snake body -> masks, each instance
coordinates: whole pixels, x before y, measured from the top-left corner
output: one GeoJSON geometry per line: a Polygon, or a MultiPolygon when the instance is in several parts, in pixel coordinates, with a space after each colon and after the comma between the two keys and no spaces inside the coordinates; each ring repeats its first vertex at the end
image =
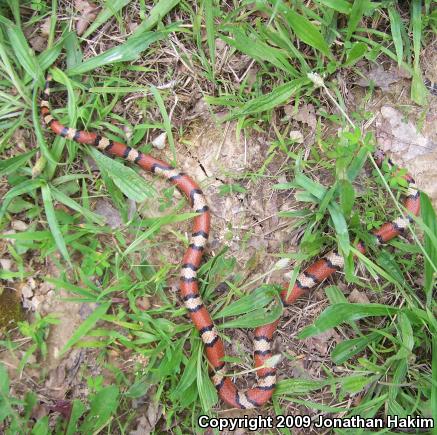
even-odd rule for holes
{"type": "MultiPolygon", "coordinates": [[[[180,291],[184,303],[205,347],[207,357],[212,369],[212,380],[221,398],[231,406],[244,409],[261,406],[269,400],[273,393],[276,382],[276,368],[271,366],[266,362],[272,357],[271,344],[279,320],[269,324],[256,328],[254,339],[254,360],[258,382],[250,389],[243,391],[238,389],[226,372],[225,363],[221,360],[225,355],[223,342],[219,335],[199,292],[197,273],[208,238],[210,227],[210,211],[203,193],[196,182],[188,176],[165,162],[98,134],[66,127],[53,117],[50,111],[50,91],[52,80],[50,74],[47,78],[40,104],[41,113],[45,124],[56,134],[79,143],[96,146],[100,150],[112,155],[123,158],[138,165],[145,170],[169,180],[186,196],[197,215],[194,219],[191,240],[183,258],[180,274],[180,291]]],[[[305,269],[297,278],[291,292],[286,284],[280,294],[281,299],[284,306],[290,305],[299,297],[344,267],[344,258],[336,251],[332,251],[305,269]]],[[[384,243],[404,232],[412,218],[408,215],[387,223],[373,233],[376,243],[384,243]]],[[[412,215],[418,215],[420,208],[419,193],[410,174],[404,176],[410,185],[404,202],[405,207],[412,215]]],[[[356,246],[360,252],[365,253],[365,243],[361,242],[356,246]]],[[[382,162],[383,156],[379,153],[376,157],[378,164],[382,162]]],[[[389,159],[388,164],[394,166],[389,159]]]]}

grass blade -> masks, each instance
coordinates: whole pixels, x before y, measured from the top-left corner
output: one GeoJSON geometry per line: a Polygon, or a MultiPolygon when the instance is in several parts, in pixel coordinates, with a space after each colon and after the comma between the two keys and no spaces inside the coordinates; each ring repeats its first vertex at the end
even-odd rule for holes
{"type": "Polygon", "coordinates": [[[287,20],[289,24],[298,38],[315,49],[325,54],[328,58],[333,59],[333,56],[328,46],[319,30],[305,17],[299,14],[292,10],[290,10],[286,15],[287,20]]]}
{"type": "Polygon", "coordinates": [[[35,153],[35,149],[26,153],[23,153],[17,156],[4,160],[0,161],[0,177],[8,175],[14,172],[21,167],[26,164],[35,153]]]}
{"type": "Polygon", "coordinates": [[[268,311],[265,309],[258,309],[232,320],[223,323],[217,326],[219,329],[232,328],[255,328],[267,324],[271,323],[277,320],[282,314],[283,308],[282,304],[278,302],[272,309],[268,311]]]}
{"type": "Polygon", "coordinates": [[[129,4],[132,0],[106,0],[105,4],[100,12],[96,18],[82,36],[82,38],[86,38],[90,35],[99,27],[107,21],[114,15],[115,15],[125,6],[129,4]]]}
{"type": "MultiPolygon", "coordinates": [[[[436,278],[434,275],[434,270],[437,263],[437,245],[433,243],[433,241],[429,235],[425,231],[424,242],[424,247],[428,255],[430,260],[434,263],[434,267],[427,258],[425,258],[424,273],[424,290],[426,297],[426,303],[428,307],[431,307],[433,290],[435,285],[436,278]]],[[[433,207],[427,195],[422,193],[420,198],[421,204],[421,214],[425,225],[429,228],[431,233],[437,234],[437,217],[433,207]]]]}
{"type": "MultiPolygon", "coordinates": [[[[4,33],[0,32],[0,57],[3,63],[2,68],[5,72],[25,102],[29,104],[31,103],[31,99],[29,97],[27,93],[26,88],[16,72],[15,68],[12,64],[7,52],[5,43],[3,38],[3,34],[4,33]]],[[[6,19],[0,16],[0,22],[6,21],[6,26],[14,24],[6,19]]]]}
{"type": "Polygon", "coordinates": [[[401,66],[403,58],[403,44],[401,32],[401,28],[402,24],[400,15],[397,10],[394,6],[389,6],[388,10],[391,28],[391,32],[395,48],[398,61],[398,65],[401,66]]]}
{"type": "Polygon", "coordinates": [[[348,227],[344,216],[340,208],[337,203],[331,202],[327,207],[331,217],[337,236],[338,244],[344,256],[347,257],[350,251],[350,244],[348,231],[348,227]]]}
{"type": "Polygon", "coordinates": [[[214,76],[215,64],[215,37],[214,14],[214,7],[213,0],[204,0],[205,19],[205,23],[207,36],[207,41],[209,52],[210,59],[212,70],[214,76]]]}
{"type": "Polygon", "coordinates": [[[104,171],[127,197],[135,201],[140,202],[155,195],[155,191],[151,185],[147,183],[144,179],[131,168],[118,161],[104,155],[94,148],[90,148],[90,153],[102,172],[104,171]]]}
{"type": "Polygon", "coordinates": [[[46,183],[41,186],[42,197],[47,220],[50,229],[53,237],[58,248],[65,260],[70,264],[71,262],[61,230],[60,230],[53,205],[53,201],[49,186],[46,183]]]}
{"type": "Polygon", "coordinates": [[[41,122],[39,115],[38,94],[38,87],[35,87],[32,98],[32,116],[33,126],[37,140],[39,146],[44,157],[51,163],[55,165],[58,163],[54,158],[45,140],[43,133],[41,122]]]}
{"type": "Polygon", "coordinates": [[[43,76],[42,71],[37,61],[32,49],[28,46],[27,40],[22,31],[18,26],[14,25],[6,26],[6,32],[9,38],[10,45],[19,63],[29,75],[31,77],[36,81],[43,82],[43,76]]]}
{"type": "Polygon", "coordinates": [[[65,36],[65,41],[66,59],[67,69],[72,68],[78,65],[82,62],[83,57],[82,52],[80,46],[79,40],[76,33],[70,32],[65,36]]]}
{"type": "MultiPolygon", "coordinates": [[[[434,381],[437,379],[437,336],[435,333],[432,337],[432,375],[431,377],[433,381],[431,387],[431,415],[436,416],[437,414],[437,382],[434,381]]],[[[434,429],[433,432],[434,435],[437,433],[437,429],[434,429]]]]}
{"type": "Polygon", "coordinates": [[[245,116],[247,115],[259,113],[270,110],[287,101],[298,91],[307,80],[305,79],[296,79],[275,88],[272,92],[253,99],[242,105],[242,107],[231,112],[224,120],[229,120],[245,116]]]}
{"type": "Polygon", "coordinates": [[[233,27],[227,28],[226,27],[222,30],[227,30],[232,34],[233,39],[223,35],[219,35],[221,39],[231,46],[253,58],[259,62],[266,62],[271,64],[287,73],[294,68],[287,60],[286,51],[271,46],[265,43],[260,39],[259,35],[253,34],[253,39],[241,29],[233,27]]]}
{"type": "Polygon", "coordinates": [[[351,6],[349,2],[345,0],[316,0],[318,4],[319,3],[335,10],[338,12],[349,15],[351,11],[351,6]]]}
{"type": "Polygon", "coordinates": [[[300,332],[299,337],[301,339],[307,338],[321,333],[340,324],[345,322],[358,320],[370,316],[384,316],[398,313],[400,309],[380,304],[361,304],[341,303],[330,306],[322,312],[318,319],[314,323],[314,324],[305,328],[300,332]]]}
{"type": "Polygon", "coordinates": [[[23,194],[31,192],[40,187],[43,183],[43,181],[39,179],[34,180],[27,180],[15,186],[6,193],[2,200],[2,205],[0,209],[0,221],[4,214],[13,198],[23,194]]]}
{"type": "Polygon", "coordinates": [[[134,36],[138,35],[153,28],[158,22],[180,2],[180,0],[159,0],[157,4],[153,8],[150,13],[148,18],[134,31],[134,36]]]}
{"type": "MultiPolygon", "coordinates": [[[[120,62],[124,62],[133,61],[139,58],[140,54],[149,47],[152,43],[164,38],[164,36],[169,32],[146,32],[134,37],[130,37],[126,42],[118,46],[112,48],[84,62],[66,70],[66,73],[70,76],[81,74],[91,71],[108,64],[112,64],[120,62]]],[[[167,31],[171,31],[169,27],[167,31]]]]}
{"type": "Polygon", "coordinates": [[[87,219],[99,225],[103,225],[105,222],[104,218],[92,212],[79,204],[61,191],[51,186],[51,193],[54,199],[62,203],[68,207],[80,213],[87,219]]]}
{"type": "Polygon", "coordinates": [[[174,160],[176,160],[176,149],[174,139],[172,132],[172,126],[171,121],[166,110],[164,102],[159,91],[152,85],[150,89],[156,101],[162,117],[163,119],[163,123],[168,139],[171,150],[172,151],[174,160]]]}
{"type": "Polygon", "coordinates": [[[204,371],[203,353],[199,347],[197,355],[197,374],[196,378],[197,384],[197,389],[199,393],[199,397],[202,408],[205,413],[209,413],[212,407],[217,403],[218,397],[216,390],[211,381],[205,370],[204,371]]]}
{"type": "Polygon", "coordinates": [[[111,305],[111,302],[104,302],[95,309],[87,318],[76,330],[71,337],[60,351],[60,355],[64,354],[96,325],[96,324],[107,311],[111,305]]]}
{"type": "Polygon", "coordinates": [[[349,67],[353,65],[361,59],[366,53],[368,49],[368,45],[362,42],[356,42],[349,51],[347,57],[347,58],[344,64],[345,67],[349,67]]]}
{"type": "Polygon", "coordinates": [[[346,40],[349,40],[356,29],[363,16],[366,6],[368,2],[367,0],[354,0],[354,3],[352,7],[350,15],[347,29],[346,40]]]}
{"type": "Polygon", "coordinates": [[[53,79],[56,81],[64,85],[67,89],[68,96],[67,103],[67,109],[69,117],[67,124],[72,127],[76,126],[77,116],[77,108],[78,106],[75,93],[73,87],[72,83],[68,76],[64,72],[57,68],[52,70],[53,79]]]}
{"type": "Polygon", "coordinates": [[[411,17],[413,37],[414,64],[411,91],[411,99],[415,102],[420,105],[426,104],[426,99],[427,91],[423,81],[419,62],[420,62],[421,41],[422,31],[422,0],[413,0],[411,4],[411,17]]]}
{"type": "Polygon", "coordinates": [[[273,287],[268,285],[265,285],[256,289],[249,294],[242,297],[236,301],[224,308],[215,315],[214,318],[220,318],[230,316],[235,316],[262,308],[274,300],[275,296],[277,295],[277,291],[273,287]]]}
{"type": "Polygon", "coordinates": [[[195,213],[183,213],[181,214],[164,216],[160,218],[153,219],[153,224],[134,241],[128,246],[124,252],[124,255],[127,255],[131,253],[140,248],[140,246],[144,240],[150,238],[153,234],[159,230],[161,226],[172,223],[180,222],[191,219],[199,214],[195,213]]]}

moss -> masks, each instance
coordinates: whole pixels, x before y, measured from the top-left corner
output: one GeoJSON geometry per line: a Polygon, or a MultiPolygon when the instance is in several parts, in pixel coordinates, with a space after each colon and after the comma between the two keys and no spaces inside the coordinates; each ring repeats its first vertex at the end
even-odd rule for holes
{"type": "Polygon", "coordinates": [[[23,312],[21,304],[16,292],[6,289],[0,289],[0,331],[9,329],[15,326],[16,322],[23,319],[23,312]]]}

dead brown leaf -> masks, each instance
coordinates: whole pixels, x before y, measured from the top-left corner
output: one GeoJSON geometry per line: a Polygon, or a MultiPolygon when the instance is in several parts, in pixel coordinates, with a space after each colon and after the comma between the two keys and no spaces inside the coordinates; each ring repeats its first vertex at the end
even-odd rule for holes
{"type": "Polygon", "coordinates": [[[328,354],[328,350],[333,341],[337,341],[335,340],[338,339],[338,335],[333,328],[326,331],[313,337],[307,338],[309,339],[304,340],[308,350],[313,351],[317,351],[320,355],[324,356],[328,354]]]}
{"type": "Polygon", "coordinates": [[[147,435],[151,433],[154,429],[156,425],[161,417],[163,413],[162,406],[153,402],[150,402],[145,415],[143,415],[139,418],[137,428],[134,430],[129,432],[130,435],[147,435]]]}
{"type": "Polygon", "coordinates": [[[88,27],[91,22],[95,20],[99,7],[93,3],[86,0],[75,0],[74,4],[75,8],[78,13],[79,17],[77,21],[76,28],[77,33],[79,36],[83,34],[88,27]]]}
{"type": "Polygon", "coordinates": [[[370,303],[370,301],[365,293],[361,292],[357,289],[354,289],[350,294],[348,297],[349,302],[354,303],[361,303],[366,304],[370,303]]]}
{"type": "Polygon", "coordinates": [[[429,139],[421,134],[413,123],[406,119],[402,113],[390,106],[383,106],[381,109],[381,116],[377,121],[377,135],[378,143],[384,151],[388,151],[397,154],[401,154],[404,161],[412,160],[421,155],[429,153],[437,145],[429,139]]]}
{"type": "Polygon", "coordinates": [[[312,129],[310,130],[315,130],[317,124],[317,120],[314,106],[311,104],[304,104],[297,110],[291,105],[284,106],[284,110],[288,117],[297,121],[308,125],[312,129]]]}
{"type": "Polygon", "coordinates": [[[45,50],[47,46],[47,40],[44,36],[38,35],[35,36],[29,39],[30,44],[33,49],[36,52],[41,52],[45,50]]]}
{"type": "MultiPolygon", "coordinates": [[[[435,128],[426,125],[421,133],[412,121],[404,116],[401,112],[390,106],[382,106],[380,115],[377,119],[376,124],[376,134],[379,147],[383,150],[389,153],[395,163],[402,167],[406,167],[415,180],[418,187],[429,195],[432,200],[435,208],[437,205],[437,168],[435,163],[437,160],[437,139],[435,136],[435,128]]],[[[429,115],[424,124],[428,124],[430,119],[437,120],[437,113],[436,102],[430,105],[429,115]]]]}
{"type": "Polygon", "coordinates": [[[103,217],[108,225],[113,229],[121,227],[123,222],[120,214],[118,210],[108,201],[103,199],[97,201],[94,212],[99,215],[103,217]]]}
{"type": "Polygon", "coordinates": [[[391,85],[397,82],[403,78],[409,77],[409,74],[405,70],[392,66],[386,71],[381,64],[377,64],[368,71],[362,71],[364,76],[359,79],[356,84],[363,87],[367,87],[372,84],[377,87],[382,89],[384,91],[388,91],[391,85]]]}

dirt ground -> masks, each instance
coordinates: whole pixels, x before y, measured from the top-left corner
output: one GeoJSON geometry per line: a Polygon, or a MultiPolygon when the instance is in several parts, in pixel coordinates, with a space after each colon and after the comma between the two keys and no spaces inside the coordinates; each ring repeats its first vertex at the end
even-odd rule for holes
{"type": "MultiPolygon", "coordinates": [[[[247,173],[256,173],[264,164],[272,139],[271,132],[237,136],[235,122],[222,122],[224,112],[212,113],[200,96],[197,100],[179,98],[178,112],[185,114],[184,134],[177,136],[177,157],[179,167],[200,183],[212,212],[212,228],[207,255],[213,256],[226,245],[228,249],[227,255],[235,257],[245,282],[251,282],[249,289],[255,288],[263,282],[286,282],[291,268],[272,271],[280,252],[298,252],[302,226],[292,228],[293,221],[278,217],[278,212],[301,209],[304,205],[296,201],[292,192],[275,190],[271,187],[278,182],[291,181],[292,174],[283,174],[284,158],[279,154],[273,157],[266,168],[264,177],[248,177],[247,173]],[[238,181],[246,189],[244,193],[225,195],[219,193],[220,186],[238,181]]],[[[411,172],[419,188],[428,193],[437,208],[437,97],[430,97],[428,107],[422,108],[412,105],[409,99],[410,78],[388,61],[381,68],[372,70],[375,81],[380,84],[369,102],[363,98],[369,84],[339,77],[344,83],[344,97],[351,111],[362,108],[375,114],[363,127],[367,130],[375,132],[379,145],[392,156],[394,161],[411,172]]],[[[48,357],[44,365],[46,380],[38,392],[42,400],[64,399],[67,389],[72,397],[86,397],[86,387],[77,375],[85,361],[93,374],[101,373],[102,369],[96,362],[93,350],[77,349],[60,358],[59,352],[77,328],[93,310],[93,306],[65,301],[69,295],[67,291],[55,292],[53,285],[42,278],[46,275],[56,277],[60,274],[54,263],[48,257],[43,272],[26,280],[17,287],[18,294],[26,309],[43,315],[52,314],[60,319],[60,324],[51,326],[48,342],[48,357]]],[[[293,360],[284,358],[279,367],[279,378],[318,378],[324,375],[323,367],[328,366],[334,373],[343,369],[332,365],[329,354],[333,346],[344,338],[333,330],[311,339],[297,341],[296,334],[305,326],[310,324],[328,304],[323,288],[319,288],[285,311],[275,342],[277,352],[293,356],[293,360]]],[[[284,109],[290,125],[290,134],[296,137],[297,148],[306,149],[313,144],[315,127],[318,115],[311,106],[301,107],[297,115],[291,105],[284,109]]],[[[31,368],[26,368],[19,379],[13,369],[19,361],[20,351],[14,356],[9,352],[2,351],[0,357],[9,369],[17,393],[33,387],[40,374],[31,368]]],[[[249,366],[251,360],[253,331],[234,330],[230,332],[233,344],[228,350],[228,354],[244,355],[249,366]]],[[[173,237],[171,232],[164,228],[160,236],[168,242],[159,248],[159,257],[177,266],[183,253],[183,248],[173,237]]],[[[384,301],[376,295],[347,285],[339,277],[335,281],[351,301],[384,301]]],[[[437,80],[437,42],[427,47],[425,71],[427,77],[437,80]]],[[[95,212],[111,216],[108,225],[116,227],[121,225],[121,218],[110,203],[95,203],[95,212]]],[[[151,201],[139,207],[145,217],[155,217],[160,213],[151,201]]],[[[155,150],[158,157],[171,159],[172,155],[167,144],[163,150],[155,150]]],[[[332,395],[318,392],[318,400],[328,405],[332,395]]],[[[289,404],[288,413],[302,413],[298,405],[289,404]]],[[[221,415],[239,415],[239,410],[220,410],[221,415]]],[[[176,226],[179,231],[189,233],[189,223],[176,226]]],[[[14,232],[21,231],[19,222],[8,230],[14,232]]],[[[176,281],[168,284],[171,292],[176,293],[176,281]]],[[[324,181],[323,172],[311,175],[324,181]]],[[[156,182],[157,189],[164,188],[166,183],[156,182]]],[[[180,199],[180,194],[176,192],[174,200],[180,199]]],[[[240,55],[234,62],[243,62],[240,55]]]]}

